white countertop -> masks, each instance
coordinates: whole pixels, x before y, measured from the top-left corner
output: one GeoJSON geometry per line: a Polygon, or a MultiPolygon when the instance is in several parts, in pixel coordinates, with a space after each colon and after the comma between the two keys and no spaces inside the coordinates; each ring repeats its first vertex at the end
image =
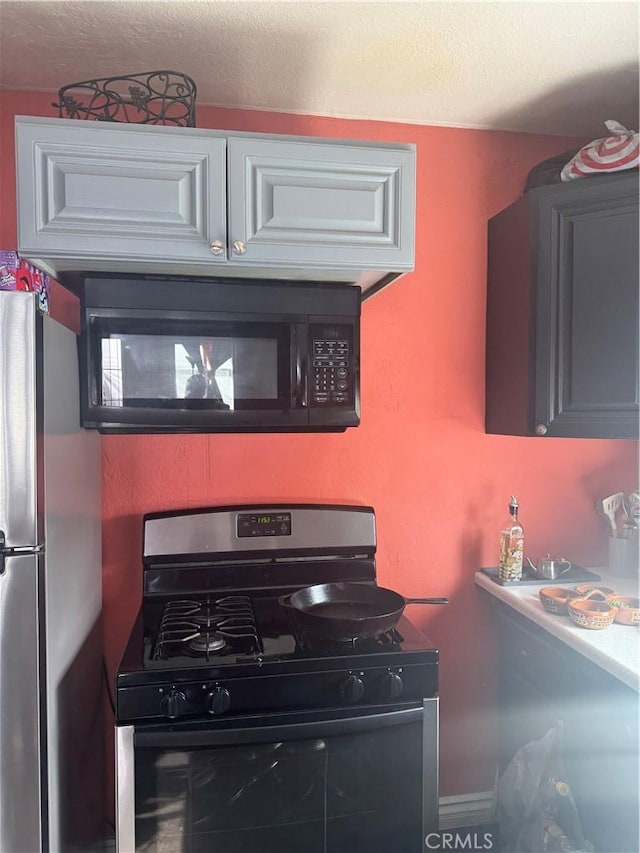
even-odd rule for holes
{"type": "MultiPolygon", "coordinates": [[[[552,614],[543,608],[538,593],[541,588],[550,585],[545,583],[517,586],[502,586],[482,572],[475,572],[475,584],[505,603],[596,664],[634,689],[640,692],[640,627],[614,623],[606,629],[598,630],[584,629],[573,623],[568,616],[552,614]]],[[[599,569],[592,569],[603,578],[599,583],[612,588],[620,594],[638,596],[639,579],[614,577],[599,569]]],[[[572,588],[575,584],[551,584],[572,588]]]]}

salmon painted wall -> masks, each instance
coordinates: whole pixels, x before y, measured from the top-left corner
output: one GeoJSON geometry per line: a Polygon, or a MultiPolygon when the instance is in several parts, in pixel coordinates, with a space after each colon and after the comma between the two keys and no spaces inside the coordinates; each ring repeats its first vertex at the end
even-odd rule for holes
{"type": "MultiPolygon", "coordinates": [[[[637,489],[637,442],[624,441],[519,438],[484,435],[484,371],[487,219],[519,197],[528,170],[538,161],[571,147],[573,140],[541,136],[207,108],[200,107],[197,120],[200,127],[415,143],[418,150],[416,269],[364,304],[362,322],[362,426],[339,435],[106,436],[103,440],[104,625],[108,670],[113,674],[141,599],[141,521],[144,511],[257,501],[320,501],[372,504],[377,510],[379,581],[407,596],[447,595],[452,603],[446,608],[412,606],[410,616],[441,649],[441,794],[446,795],[488,790],[494,783],[495,654],[492,611],[472,582],[474,573],[481,565],[496,565],[498,534],[511,492],[518,494],[529,554],[557,553],[584,565],[604,564],[606,530],[592,507],[594,499],[612,491],[637,489]]],[[[2,248],[15,246],[13,113],[53,116],[52,95],[4,92],[0,104],[2,248]]],[[[58,291],[59,309],[68,319],[75,309],[70,299],[58,291]]]]}

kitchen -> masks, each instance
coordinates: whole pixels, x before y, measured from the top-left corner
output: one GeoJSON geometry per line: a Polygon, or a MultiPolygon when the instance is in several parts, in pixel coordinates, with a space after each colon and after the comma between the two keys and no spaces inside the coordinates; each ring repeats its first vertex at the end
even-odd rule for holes
{"type": "MultiPolygon", "coordinates": [[[[495,707],[497,649],[493,608],[474,586],[474,575],[480,566],[496,565],[498,535],[511,493],[518,492],[529,555],[558,554],[586,566],[603,566],[607,558],[606,527],[594,511],[593,500],[620,489],[628,493],[637,488],[637,441],[625,440],[516,437],[485,434],[484,405],[487,221],[520,197],[528,171],[540,161],[579,145],[589,134],[547,135],[405,123],[211,107],[198,103],[197,125],[204,128],[415,144],[417,149],[416,268],[363,304],[361,336],[361,425],[342,434],[103,436],[102,441],[103,576],[105,656],[111,684],[140,603],[142,516],[147,512],[266,501],[368,504],[376,508],[379,548],[377,562],[379,582],[408,596],[447,596],[451,603],[443,609],[411,608],[411,619],[440,649],[440,794],[450,812],[467,809],[469,825],[488,806],[494,783],[497,730],[495,707]]],[[[16,83],[1,92],[2,247],[15,247],[13,134],[15,115],[53,117],[52,95],[43,85],[24,92],[16,83]]],[[[76,309],[72,296],[56,288],[57,313],[73,318],[76,309]]]]}

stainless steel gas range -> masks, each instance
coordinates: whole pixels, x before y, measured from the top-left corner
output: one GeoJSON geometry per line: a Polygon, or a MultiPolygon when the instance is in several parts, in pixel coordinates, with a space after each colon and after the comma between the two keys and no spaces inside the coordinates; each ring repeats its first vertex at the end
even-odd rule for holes
{"type": "Polygon", "coordinates": [[[117,674],[117,842],[119,852],[213,853],[420,853],[425,835],[438,827],[438,650],[404,615],[391,631],[370,638],[333,641],[303,630],[278,598],[310,585],[338,582],[376,583],[376,526],[372,507],[266,504],[145,515],[143,542],[143,603],[117,674]]]}

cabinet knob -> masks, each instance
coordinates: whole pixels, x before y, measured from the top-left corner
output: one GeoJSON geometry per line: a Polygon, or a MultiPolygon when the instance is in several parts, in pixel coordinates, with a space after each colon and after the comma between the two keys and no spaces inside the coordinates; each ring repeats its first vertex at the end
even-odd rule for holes
{"type": "Polygon", "coordinates": [[[240,255],[244,254],[246,251],[246,247],[244,242],[239,240],[235,240],[232,244],[232,250],[233,254],[240,255]]]}
{"type": "Polygon", "coordinates": [[[548,430],[546,425],[542,424],[539,424],[535,426],[535,434],[538,435],[543,436],[541,435],[546,435],[548,430]]]}
{"type": "Polygon", "coordinates": [[[215,240],[209,243],[209,247],[211,252],[214,256],[220,256],[224,254],[225,250],[225,246],[223,242],[218,240],[215,240]]]}

